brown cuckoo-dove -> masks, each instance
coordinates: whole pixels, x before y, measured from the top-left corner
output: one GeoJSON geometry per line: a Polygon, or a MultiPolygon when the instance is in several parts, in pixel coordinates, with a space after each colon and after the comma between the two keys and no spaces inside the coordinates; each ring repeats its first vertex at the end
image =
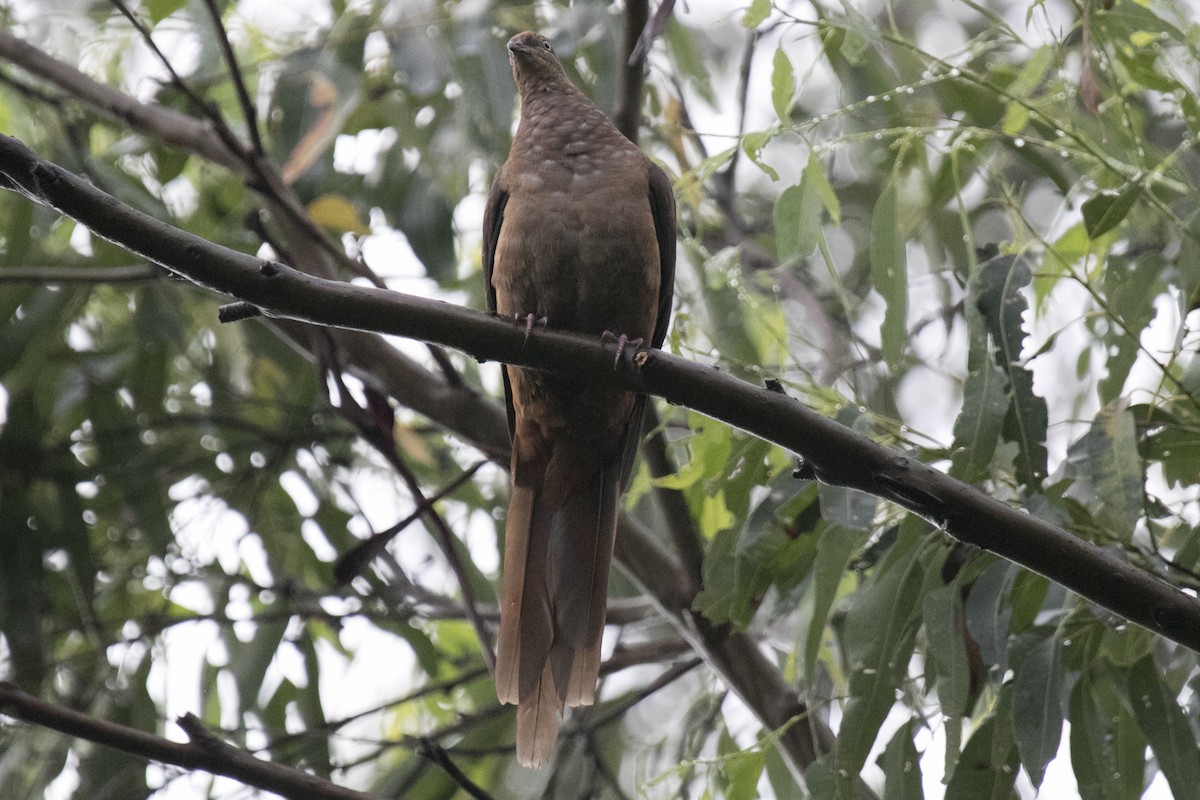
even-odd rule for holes
{"type": "MultiPolygon", "coordinates": [[[[568,78],[545,36],[527,31],[511,38],[507,48],[521,102],[519,123],[508,158],[494,179],[485,209],[483,259],[490,308],[503,318],[520,320],[530,333],[535,325],[597,336],[661,346],[669,320],[675,261],[675,204],[668,176],[624,136],[568,78]]],[[[645,398],[596,386],[586,380],[514,367],[503,367],[512,446],[512,489],[506,522],[499,638],[495,679],[500,702],[517,704],[517,754],[520,764],[537,767],[553,758],[562,707],[592,704],[594,699],[620,496],[636,454],[645,398]]]]}

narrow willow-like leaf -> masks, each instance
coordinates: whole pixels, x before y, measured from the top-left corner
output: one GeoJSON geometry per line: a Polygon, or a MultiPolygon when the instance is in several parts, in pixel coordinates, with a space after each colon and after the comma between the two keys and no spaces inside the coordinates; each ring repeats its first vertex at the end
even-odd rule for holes
{"type": "Polygon", "coordinates": [[[881,330],[881,348],[885,362],[894,370],[899,369],[901,356],[907,337],[908,277],[905,238],[899,226],[896,189],[894,181],[887,184],[874,208],[871,230],[870,254],[872,283],[887,304],[881,330]]]}
{"type": "Polygon", "coordinates": [[[254,634],[247,642],[242,642],[234,636],[231,629],[225,637],[226,645],[229,650],[229,663],[226,668],[234,678],[238,696],[239,711],[244,712],[256,707],[268,667],[274,658],[287,628],[287,619],[257,623],[254,634]]]}
{"type": "Polygon", "coordinates": [[[747,28],[754,28],[761,24],[770,15],[772,8],[771,0],[752,0],[745,12],[742,19],[742,25],[747,28]]]}
{"type": "Polygon", "coordinates": [[[1154,298],[1164,290],[1159,278],[1166,264],[1160,253],[1148,253],[1136,258],[1130,259],[1110,257],[1104,283],[1108,312],[1118,318],[1120,324],[1110,323],[1105,338],[1108,349],[1108,357],[1105,363],[1105,373],[1098,386],[1101,402],[1110,403],[1122,394],[1129,373],[1139,353],[1140,334],[1154,319],[1157,313],[1154,298]]]}
{"type": "Polygon", "coordinates": [[[1022,762],[1035,788],[1041,785],[1046,766],[1057,754],[1061,740],[1063,716],[1063,669],[1061,644],[1057,638],[1050,637],[1036,645],[1022,660],[1015,679],[1012,722],[1013,734],[1022,762]]]}
{"type": "Polygon", "coordinates": [[[822,202],[806,172],[798,184],[783,190],[775,204],[773,215],[779,261],[783,262],[809,256],[816,246],[820,229],[822,202]]]}
{"type": "Polygon", "coordinates": [[[930,590],[923,600],[923,615],[927,641],[927,653],[936,667],[937,681],[937,694],[943,716],[948,717],[947,724],[955,724],[954,720],[965,715],[970,692],[970,672],[963,633],[964,624],[964,611],[959,597],[960,587],[955,583],[930,590]]]}
{"type": "Polygon", "coordinates": [[[1065,472],[1075,480],[1065,494],[1089,508],[1094,520],[1121,541],[1130,541],[1143,507],[1144,470],[1137,444],[1137,436],[1133,416],[1123,401],[1114,401],[1099,412],[1091,430],[1069,448],[1065,472]]]}
{"type": "Polygon", "coordinates": [[[771,86],[771,96],[772,104],[781,123],[787,123],[790,119],[790,107],[795,88],[794,68],[783,47],[781,46],[776,49],[773,59],[771,86]]]}
{"type": "Polygon", "coordinates": [[[895,684],[906,671],[917,631],[924,570],[917,558],[917,543],[922,533],[918,524],[906,524],[869,584],[859,591],[847,615],[842,642],[846,653],[850,695],[845,705],[836,748],[836,761],[838,774],[858,775],[874,743],[881,725],[895,703],[895,684]]]}
{"type": "Polygon", "coordinates": [[[815,151],[810,151],[804,173],[804,180],[810,183],[828,213],[834,225],[840,225],[842,220],[840,203],[829,180],[823,165],[815,151]]]}
{"type": "Polygon", "coordinates": [[[923,800],[924,796],[920,763],[921,754],[917,752],[913,737],[919,729],[916,721],[910,720],[898,729],[877,761],[885,776],[884,792],[882,800],[923,800]]]}
{"type": "Polygon", "coordinates": [[[1014,788],[1019,763],[1018,754],[1004,725],[994,716],[984,721],[974,732],[962,754],[946,789],[945,800],[1008,800],[1019,797],[1014,788]]]}
{"type": "Polygon", "coordinates": [[[992,363],[986,363],[978,370],[968,374],[963,390],[963,405],[955,424],[951,474],[964,481],[974,483],[987,476],[999,439],[1008,405],[1004,373],[992,363]]]}
{"type": "Polygon", "coordinates": [[[1141,795],[1144,742],[1134,720],[1126,713],[1120,713],[1111,718],[1101,708],[1097,694],[1098,685],[1090,676],[1085,673],[1073,688],[1068,707],[1068,720],[1070,724],[1070,753],[1071,763],[1081,800],[1135,800],[1141,795]],[[1132,740],[1136,743],[1139,739],[1142,743],[1132,751],[1134,762],[1122,758],[1121,745],[1132,740]],[[1130,768],[1133,773],[1131,782],[1130,768]]]}
{"type": "Polygon", "coordinates": [[[851,556],[860,544],[863,534],[831,524],[822,534],[812,569],[812,581],[809,588],[809,597],[806,607],[810,609],[804,626],[803,672],[805,679],[811,682],[814,677],[815,666],[827,619],[851,556]]]}
{"type": "Polygon", "coordinates": [[[1155,664],[1152,656],[1148,656],[1136,664],[1130,671],[1128,680],[1129,696],[1137,720],[1153,751],[1164,776],[1176,797],[1191,797],[1200,785],[1200,751],[1189,719],[1180,706],[1174,691],[1168,687],[1155,664]]]}

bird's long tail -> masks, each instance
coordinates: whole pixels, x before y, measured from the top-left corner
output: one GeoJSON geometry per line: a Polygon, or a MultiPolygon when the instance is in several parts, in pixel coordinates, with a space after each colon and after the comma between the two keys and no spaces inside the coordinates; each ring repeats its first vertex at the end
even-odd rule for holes
{"type": "Polygon", "coordinates": [[[558,733],[558,714],[564,706],[590,705],[594,700],[607,598],[607,582],[614,546],[621,477],[619,459],[601,459],[593,448],[580,447],[578,442],[554,442],[549,459],[530,459],[518,464],[522,451],[519,433],[514,446],[514,485],[508,510],[496,679],[499,701],[517,704],[517,756],[523,766],[537,766],[552,759],[558,733]]]}

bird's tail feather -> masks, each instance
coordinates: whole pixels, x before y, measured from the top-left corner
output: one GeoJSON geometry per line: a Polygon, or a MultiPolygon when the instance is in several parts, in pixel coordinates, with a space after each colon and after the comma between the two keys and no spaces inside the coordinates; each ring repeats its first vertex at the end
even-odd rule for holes
{"type": "Polygon", "coordinates": [[[538,765],[552,756],[558,727],[557,713],[565,705],[588,705],[594,702],[607,597],[607,582],[612,556],[620,494],[619,465],[614,458],[598,464],[596,451],[558,441],[540,476],[521,469],[524,485],[514,485],[507,518],[501,618],[496,671],[497,695],[502,703],[517,703],[517,760],[525,766],[538,765]]]}
{"type": "Polygon", "coordinates": [[[558,715],[561,708],[550,665],[547,661],[540,680],[533,694],[518,704],[516,727],[517,759],[522,766],[537,768],[551,760],[555,751],[559,726],[558,715]]]}

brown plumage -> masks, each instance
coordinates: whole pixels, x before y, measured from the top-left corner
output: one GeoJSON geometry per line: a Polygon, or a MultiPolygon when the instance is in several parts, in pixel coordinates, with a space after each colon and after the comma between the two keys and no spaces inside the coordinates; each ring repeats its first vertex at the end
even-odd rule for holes
{"type": "MultiPolygon", "coordinates": [[[[490,309],[506,319],[541,321],[551,328],[602,336],[606,331],[660,346],[665,335],[671,304],[675,258],[675,205],[668,176],[620,133],[583,93],[571,84],[545,36],[528,31],[511,38],[508,48],[521,103],[521,119],[508,157],[492,184],[485,212],[483,256],[490,309]]],[[[599,388],[582,380],[512,367],[503,368],[512,444],[512,492],[507,516],[496,681],[500,702],[517,704],[517,753],[520,764],[535,767],[553,758],[562,706],[590,705],[594,700],[619,499],[636,454],[645,399],[630,393],[599,388]]]]}

